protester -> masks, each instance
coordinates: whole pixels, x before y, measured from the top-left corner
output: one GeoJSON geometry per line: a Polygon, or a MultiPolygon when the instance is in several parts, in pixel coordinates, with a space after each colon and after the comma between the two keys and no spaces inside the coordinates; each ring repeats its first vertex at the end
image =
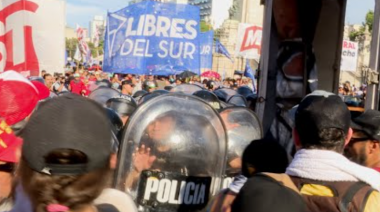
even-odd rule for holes
{"type": "Polygon", "coordinates": [[[42,76],[43,78],[46,73],[45,69],[44,71],[43,69],[41,72],[41,78],[42,76]]]}
{"type": "Polygon", "coordinates": [[[324,91],[315,91],[303,99],[296,112],[295,118],[294,141],[299,150],[296,154],[294,159],[288,168],[286,173],[290,176],[297,187],[306,199],[309,210],[318,212],[327,211],[344,211],[348,210],[348,204],[350,201],[353,207],[358,208],[365,206],[363,211],[368,212],[377,211],[380,207],[380,197],[378,192],[380,189],[380,174],[374,170],[366,168],[351,162],[342,155],[344,148],[349,142],[352,136],[352,130],[350,127],[350,113],[347,107],[340,97],[324,91]],[[349,201],[342,205],[337,205],[337,203],[342,201],[349,201]],[[352,195],[349,200],[345,200],[348,195],[352,195]]]}
{"type": "Polygon", "coordinates": [[[65,81],[66,83],[65,77],[61,76],[59,76],[56,81],[52,86],[52,90],[54,93],[67,92],[68,90],[65,86],[65,81]]]}
{"type": "Polygon", "coordinates": [[[74,73],[74,81],[73,79],[70,83],[69,90],[71,90],[72,93],[80,95],[86,95],[86,93],[87,93],[85,84],[80,80],[80,76],[77,72],[75,75],[74,73]]]}
{"type": "Polygon", "coordinates": [[[143,85],[143,89],[146,91],[151,93],[152,92],[158,88],[158,84],[156,80],[155,80],[153,75],[149,75],[147,80],[145,81],[144,81],[143,85]]]}
{"type": "Polygon", "coordinates": [[[121,82],[122,86],[121,93],[124,95],[128,95],[132,96],[133,94],[133,93],[135,87],[135,83],[134,85],[132,80],[124,80],[123,82],[122,80],[122,84],[121,82]]]}
{"type": "MultiPolygon", "coordinates": [[[[241,170],[244,177],[249,178],[253,177],[255,174],[263,172],[278,173],[284,173],[289,163],[289,159],[287,154],[284,148],[279,145],[277,141],[266,139],[262,139],[253,141],[245,150],[242,157],[242,168],[241,170]]],[[[231,210],[231,206],[235,199],[238,194],[229,189],[225,189],[217,195],[211,203],[208,211],[212,212],[227,211],[231,210]]],[[[253,205],[251,209],[255,208],[253,205]]]]}
{"type": "Polygon", "coordinates": [[[106,186],[109,179],[111,147],[111,130],[102,107],[96,103],[79,96],[68,95],[55,98],[41,104],[38,109],[31,117],[22,134],[25,141],[22,150],[22,157],[20,165],[20,179],[25,190],[31,201],[34,212],[59,211],[87,211],[91,212],[102,211],[93,205],[93,201],[98,197],[106,186]],[[69,117],[78,117],[78,119],[73,119],[69,117]]]}
{"type": "Polygon", "coordinates": [[[4,120],[0,120],[0,211],[7,211],[12,209],[14,200],[12,196],[12,185],[15,178],[15,169],[18,162],[18,158],[17,154],[20,154],[22,142],[22,140],[14,135],[12,129],[8,126],[4,120]]]}
{"type": "Polygon", "coordinates": [[[45,81],[45,86],[50,90],[52,90],[52,86],[54,82],[54,79],[52,75],[50,74],[45,74],[44,76],[43,74],[44,83],[45,81]]]}
{"type": "Polygon", "coordinates": [[[358,117],[354,118],[351,126],[354,132],[349,144],[346,147],[345,155],[351,160],[359,164],[367,167],[372,168],[380,172],[380,134],[379,136],[380,128],[380,112],[373,110],[368,110],[358,117]]]}

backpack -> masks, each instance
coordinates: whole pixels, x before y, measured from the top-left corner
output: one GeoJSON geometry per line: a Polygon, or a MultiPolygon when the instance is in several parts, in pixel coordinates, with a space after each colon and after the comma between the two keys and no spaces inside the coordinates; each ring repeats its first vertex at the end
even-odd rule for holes
{"type": "Polygon", "coordinates": [[[368,185],[363,182],[325,182],[300,178],[296,177],[291,177],[285,174],[280,174],[264,173],[264,175],[268,176],[283,184],[285,186],[295,191],[300,194],[303,198],[310,212],[352,212],[364,212],[365,206],[370,195],[374,190],[368,185]],[[325,196],[309,195],[305,195],[300,193],[300,189],[306,185],[316,185],[323,186],[328,188],[332,191],[334,195],[333,197],[325,196]]]}

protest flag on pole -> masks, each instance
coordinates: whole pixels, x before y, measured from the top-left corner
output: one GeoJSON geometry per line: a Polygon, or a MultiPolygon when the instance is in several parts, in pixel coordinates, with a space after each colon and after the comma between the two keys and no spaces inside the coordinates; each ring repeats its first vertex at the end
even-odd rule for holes
{"type": "Polygon", "coordinates": [[[215,43],[215,52],[221,54],[222,54],[227,57],[227,58],[231,60],[232,64],[234,61],[232,59],[230,54],[226,48],[223,44],[221,44],[219,40],[216,40],[215,43]]]}
{"type": "Polygon", "coordinates": [[[245,77],[249,77],[252,81],[253,88],[253,92],[256,92],[255,79],[255,74],[251,67],[249,62],[247,58],[246,63],[244,74],[245,77]]]}
{"type": "Polygon", "coordinates": [[[78,44],[77,46],[74,57],[75,60],[80,61],[82,60],[82,58],[79,48],[78,44]]]}

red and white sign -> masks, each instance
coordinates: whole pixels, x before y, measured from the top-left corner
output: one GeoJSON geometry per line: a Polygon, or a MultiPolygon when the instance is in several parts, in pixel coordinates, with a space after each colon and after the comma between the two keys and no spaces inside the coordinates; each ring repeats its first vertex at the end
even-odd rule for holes
{"type": "Polygon", "coordinates": [[[248,24],[241,23],[240,25],[239,23],[238,35],[236,49],[236,56],[241,57],[248,59],[259,59],[260,57],[261,52],[262,32],[262,27],[248,24]]]}
{"type": "Polygon", "coordinates": [[[358,43],[349,41],[344,39],[343,44],[341,62],[341,70],[343,71],[347,71],[356,72],[357,70],[358,50],[359,50],[358,43]]]}
{"type": "Polygon", "coordinates": [[[63,72],[65,52],[65,41],[64,37],[65,23],[65,2],[61,0],[0,0],[0,72],[8,70],[14,70],[25,75],[38,75],[40,70],[45,70],[50,73],[59,72],[63,72]]]}

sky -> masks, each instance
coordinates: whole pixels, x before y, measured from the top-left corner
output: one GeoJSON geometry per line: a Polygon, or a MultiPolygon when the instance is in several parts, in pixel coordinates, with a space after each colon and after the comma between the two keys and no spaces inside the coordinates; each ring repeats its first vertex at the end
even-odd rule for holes
{"type": "Polygon", "coordinates": [[[369,10],[374,10],[375,0],[348,0],[347,3],[346,19],[346,23],[351,24],[360,24],[363,22],[364,22],[366,14],[369,10]]]}
{"type": "MultiPolygon", "coordinates": [[[[127,6],[129,1],[130,0],[66,0],[67,4],[67,16],[66,21],[68,26],[74,27],[78,24],[86,28],[89,28],[89,23],[95,15],[102,15],[106,17],[107,10],[108,11],[112,12],[127,6]]],[[[347,7],[346,19],[346,23],[353,24],[359,24],[363,22],[366,14],[369,10],[374,8],[374,0],[348,0],[347,7]]]]}
{"type": "Polygon", "coordinates": [[[102,15],[106,18],[107,11],[113,12],[125,7],[128,5],[129,0],[66,0],[66,22],[68,26],[74,27],[78,24],[85,28],[89,28],[89,23],[93,18],[94,16],[98,15],[102,15]]]}

